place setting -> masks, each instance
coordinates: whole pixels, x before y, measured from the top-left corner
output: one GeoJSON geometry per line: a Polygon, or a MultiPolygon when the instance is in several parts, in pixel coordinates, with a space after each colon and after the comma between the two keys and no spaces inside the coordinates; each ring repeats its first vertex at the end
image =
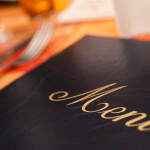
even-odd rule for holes
{"type": "MultiPolygon", "coordinates": [[[[18,1],[20,2],[15,1],[11,2],[9,1],[1,2],[1,6],[2,10],[0,14],[1,18],[1,29],[3,25],[3,32],[1,32],[1,40],[0,45],[1,49],[0,56],[0,75],[2,80],[8,74],[12,72],[21,72],[22,75],[30,70],[34,68],[41,63],[45,61],[50,57],[60,51],[60,48],[72,34],[78,25],[74,23],[66,25],[60,24],[57,23],[56,18],[57,12],[52,9],[52,2],[48,0],[49,1],[44,1],[44,3],[50,5],[48,8],[35,8],[31,7],[23,1],[18,1]],[[11,17],[12,17],[16,23],[9,21],[11,17]],[[8,9],[9,11],[11,13],[8,13],[8,9]]],[[[30,5],[34,5],[31,3],[41,3],[37,2],[31,1],[30,5]]]]}

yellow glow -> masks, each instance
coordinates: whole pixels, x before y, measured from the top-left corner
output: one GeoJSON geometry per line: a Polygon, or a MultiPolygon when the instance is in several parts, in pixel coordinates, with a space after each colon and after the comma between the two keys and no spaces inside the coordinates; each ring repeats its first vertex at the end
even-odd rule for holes
{"type": "Polygon", "coordinates": [[[51,1],[52,0],[19,0],[19,1],[22,5],[29,13],[33,15],[40,14],[45,14],[49,12],[52,6],[51,1]]]}
{"type": "Polygon", "coordinates": [[[72,1],[73,0],[52,0],[53,4],[53,9],[57,12],[59,12],[65,9],[72,1]]]}

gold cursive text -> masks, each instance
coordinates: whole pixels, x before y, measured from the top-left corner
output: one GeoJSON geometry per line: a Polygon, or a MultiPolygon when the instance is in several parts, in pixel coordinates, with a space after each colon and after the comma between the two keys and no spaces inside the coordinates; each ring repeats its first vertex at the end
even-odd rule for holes
{"type": "Polygon", "coordinates": [[[115,85],[116,85],[116,83],[112,83],[112,84],[107,85],[81,94],[69,97],[68,96],[68,92],[65,91],[61,91],[53,93],[49,96],[49,100],[54,101],[61,101],[70,100],[76,98],[78,99],[74,101],[67,104],[67,106],[70,105],[84,101],[85,101],[83,105],[82,106],[82,111],[86,112],[87,113],[96,113],[100,114],[102,118],[106,119],[110,119],[114,122],[116,122],[124,119],[130,117],[134,118],[130,120],[128,120],[125,124],[125,126],[130,127],[138,127],[136,128],[140,131],[150,131],[150,120],[141,122],[143,121],[141,120],[147,117],[147,114],[145,113],[140,113],[136,111],[133,111],[125,113],[124,112],[128,109],[125,107],[118,107],[111,109],[107,108],[109,107],[109,103],[101,103],[95,104],[99,107],[95,110],[88,110],[87,107],[92,103],[104,96],[127,87],[128,86],[124,86],[116,87],[111,89],[107,89],[109,88],[115,85]],[[121,114],[120,116],[120,112],[125,114],[121,114]],[[119,114],[119,115],[115,115],[115,114],[119,114]]]}

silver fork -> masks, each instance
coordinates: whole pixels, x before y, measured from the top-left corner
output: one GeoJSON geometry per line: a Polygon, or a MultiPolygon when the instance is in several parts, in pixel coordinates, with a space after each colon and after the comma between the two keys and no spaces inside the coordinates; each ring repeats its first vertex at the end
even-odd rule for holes
{"type": "Polygon", "coordinates": [[[10,64],[1,64],[0,66],[0,70],[2,70],[9,67],[22,65],[23,64],[34,59],[38,57],[46,47],[49,41],[52,34],[53,28],[53,23],[49,22],[43,22],[37,30],[34,36],[24,51],[19,58],[10,64]]]}

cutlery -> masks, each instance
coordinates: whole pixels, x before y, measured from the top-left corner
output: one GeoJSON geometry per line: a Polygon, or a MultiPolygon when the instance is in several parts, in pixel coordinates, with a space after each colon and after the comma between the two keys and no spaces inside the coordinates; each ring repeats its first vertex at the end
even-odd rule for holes
{"type": "Polygon", "coordinates": [[[34,36],[28,45],[22,53],[21,56],[12,62],[6,63],[1,63],[0,66],[0,71],[6,70],[6,69],[11,67],[23,65],[23,64],[28,62],[29,61],[36,59],[43,51],[46,47],[49,42],[50,38],[52,34],[53,28],[53,24],[52,22],[48,22],[44,21],[45,22],[42,22],[40,26],[36,32],[34,36]]]}

